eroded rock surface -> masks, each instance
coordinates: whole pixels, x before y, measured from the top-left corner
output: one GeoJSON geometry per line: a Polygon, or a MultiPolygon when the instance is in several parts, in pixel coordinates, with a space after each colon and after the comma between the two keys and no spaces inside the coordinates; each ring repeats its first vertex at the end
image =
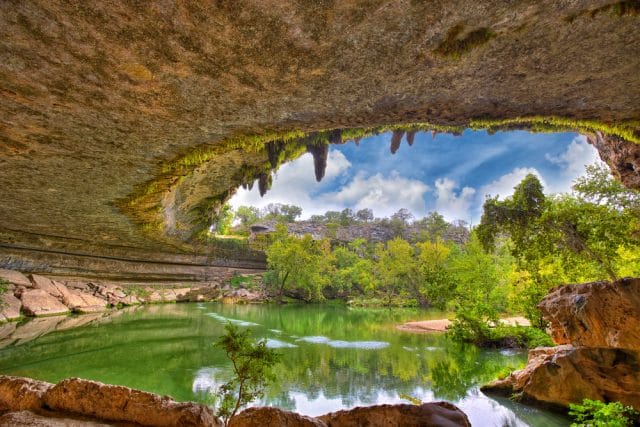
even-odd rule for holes
{"type": "Polygon", "coordinates": [[[508,396],[518,394],[520,400],[535,402],[557,407],[566,407],[571,403],[581,402],[585,398],[604,401],[617,401],[640,409],[640,351],[608,348],[574,347],[570,345],[563,346],[535,349],[530,351],[527,366],[522,370],[514,372],[505,379],[496,381],[482,388],[486,391],[495,392],[508,396]]]}
{"type": "Polygon", "coordinates": [[[571,403],[577,403],[586,398],[608,402],[616,400],[640,410],[640,279],[623,279],[613,283],[601,282],[561,286],[551,291],[539,304],[544,316],[550,323],[551,334],[558,347],[541,348],[530,350],[528,362],[524,369],[514,372],[504,379],[495,381],[484,387],[484,391],[502,394],[507,396],[516,395],[521,400],[559,407],[566,407],[571,403]]]}
{"type": "Polygon", "coordinates": [[[315,418],[301,415],[293,412],[271,407],[256,407],[246,409],[234,417],[230,420],[229,427],[322,427],[326,427],[325,423],[315,418]]]}
{"type": "Polygon", "coordinates": [[[142,425],[164,427],[183,426],[206,427],[219,425],[211,410],[207,406],[194,403],[179,403],[166,396],[161,396],[121,386],[108,385],[98,382],[74,378],[61,381],[49,390],[44,397],[45,404],[53,410],[80,414],[104,420],[134,422],[142,425]]]}
{"type": "Polygon", "coordinates": [[[44,394],[54,386],[53,384],[28,378],[8,376],[1,375],[0,378],[0,411],[40,410],[43,405],[44,394]]]}
{"type": "Polygon", "coordinates": [[[456,427],[472,427],[466,415],[453,404],[446,402],[434,402],[420,405],[401,404],[395,405],[379,405],[367,407],[359,407],[327,414],[317,418],[330,427],[354,427],[365,426],[378,427],[395,426],[418,427],[423,426],[456,427]]]}
{"type": "Polygon", "coordinates": [[[55,315],[67,313],[71,310],[56,298],[42,289],[29,289],[23,291],[20,295],[24,311],[27,315],[34,316],[42,316],[55,315]]]}
{"type": "Polygon", "coordinates": [[[576,346],[631,349],[640,351],[640,279],[622,279],[616,282],[598,282],[560,286],[551,291],[542,301],[539,306],[546,320],[550,322],[551,336],[557,344],[572,344],[576,346]]]}
{"type": "MultiPolygon", "coordinates": [[[[196,260],[192,253],[208,254],[203,247],[185,249],[172,219],[189,212],[173,212],[175,193],[160,193],[164,205],[142,207],[163,209],[165,223],[136,224],[125,212],[133,192],[162,175],[163,167],[200,148],[215,147],[232,137],[295,130],[310,131],[413,122],[463,124],[472,118],[503,118],[553,116],[598,120],[609,123],[635,121],[640,115],[637,89],[640,85],[640,17],[605,0],[514,2],[456,0],[436,3],[389,0],[378,1],[306,2],[247,0],[207,4],[166,2],[144,7],[135,2],[104,2],[88,6],[59,1],[37,0],[28,2],[6,2],[0,10],[0,165],[0,199],[11,203],[0,203],[0,265],[37,272],[90,271],[99,278],[148,273],[199,280],[213,261],[206,256],[196,260]],[[166,227],[162,239],[152,234],[153,227],[166,227]],[[162,254],[163,261],[152,265],[150,255],[162,254]]],[[[197,188],[197,202],[229,193],[231,183],[243,181],[245,171],[256,164],[249,154],[233,150],[221,170],[213,170],[218,158],[195,165],[195,172],[167,177],[166,187],[199,176],[217,175],[211,179],[197,179],[180,192],[185,197],[197,188]]],[[[263,174],[262,184],[266,187],[271,176],[263,174]]],[[[219,263],[226,258],[212,253],[219,263]]]]}
{"type": "Polygon", "coordinates": [[[605,135],[601,132],[596,132],[593,136],[588,136],[587,141],[591,144],[598,150],[600,157],[610,168],[617,179],[629,188],[640,189],[640,144],[633,144],[618,137],[605,135]]]}

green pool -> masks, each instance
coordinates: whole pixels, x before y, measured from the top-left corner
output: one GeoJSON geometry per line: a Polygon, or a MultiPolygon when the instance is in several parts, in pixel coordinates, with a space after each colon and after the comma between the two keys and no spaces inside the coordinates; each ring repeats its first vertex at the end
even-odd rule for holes
{"type": "MultiPolygon", "coordinates": [[[[27,332],[38,328],[38,323],[23,325],[13,333],[21,339],[3,340],[5,347],[0,350],[0,372],[55,382],[67,377],[81,377],[173,396],[177,400],[192,400],[211,404],[216,387],[229,377],[229,364],[223,353],[212,345],[228,322],[253,330],[258,338],[266,339],[269,346],[283,354],[282,363],[276,368],[277,380],[261,404],[272,405],[310,415],[315,415],[350,407],[380,403],[408,403],[405,395],[425,401],[447,400],[456,404],[468,414],[474,426],[566,426],[569,421],[556,415],[503,400],[489,398],[479,391],[478,386],[492,379],[509,367],[518,368],[527,360],[524,352],[485,350],[453,343],[440,335],[413,335],[396,330],[394,325],[410,319],[439,318],[443,313],[400,310],[349,309],[342,307],[312,306],[251,306],[189,303],[147,306],[120,311],[80,327],[39,333],[27,332]]],[[[36,319],[42,323],[56,320],[36,319]]]]}

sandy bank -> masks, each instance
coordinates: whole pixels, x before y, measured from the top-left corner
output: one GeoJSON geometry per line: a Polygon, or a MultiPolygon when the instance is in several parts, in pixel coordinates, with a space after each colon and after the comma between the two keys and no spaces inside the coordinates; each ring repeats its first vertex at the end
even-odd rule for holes
{"type": "MultiPolygon", "coordinates": [[[[407,322],[401,325],[397,325],[397,329],[408,332],[415,333],[445,332],[452,322],[451,320],[447,319],[433,319],[435,320],[413,321],[407,322]]],[[[521,326],[530,326],[530,322],[525,318],[521,316],[511,317],[503,318],[500,320],[502,324],[512,326],[520,325],[521,326]]]]}

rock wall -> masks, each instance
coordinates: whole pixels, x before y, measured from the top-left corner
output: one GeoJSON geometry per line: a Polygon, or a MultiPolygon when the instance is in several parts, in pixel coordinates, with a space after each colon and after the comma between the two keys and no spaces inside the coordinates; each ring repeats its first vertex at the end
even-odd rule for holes
{"type": "MultiPolygon", "coordinates": [[[[55,385],[45,382],[22,377],[0,376],[0,426],[40,425],[47,426],[61,426],[134,425],[165,427],[210,427],[223,426],[208,406],[190,402],[180,403],[167,396],[162,396],[121,386],[108,385],[98,382],[73,378],[64,380],[55,385]]],[[[304,416],[275,408],[266,407],[246,409],[231,420],[230,427],[346,427],[366,425],[372,427],[414,426],[471,427],[465,414],[453,405],[445,402],[436,402],[419,405],[381,405],[336,412],[316,418],[304,416]]]]}
{"type": "MultiPolygon", "coordinates": [[[[220,156],[206,157],[207,151],[239,136],[427,122],[443,125],[462,125],[473,119],[511,119],[519,117],[551,116],[600,121],[606,124],[635,123],[640,115],[637,89],[640,85],[640,17],[635,6],[619,7],[611,0],[474,1],[462,0],[427,2],[393,0],[290,3],[283,0],[243,0],[211,3],[159,2],[149,6],[138,2],[99,2],[90,6],[59,0],[5,1],[0,9],[0,161],[0,242],[15,245],[0,248],[3,267],[22,269],[14,263],[23,262],[42,273],[48,261],[33,254],[18,260],[16,245],[24,246],[29,237],[12,238],[16,231],[39,237],[62,237],[74,241],[84,255],[107,253],[115,246],[151,252],[184,254],[179,227],[166,226],[166,240],[153,235],[153,229],[167,224],[136,223],[125,211],[137,190],[168,202],[166,206],[141,206],[140,210],[166,209],[165,220],[192,214],[172,212],[174,193],[152,185],[169,164],[192,165],[195,171],[178,169],[165,186],[192,179],[186,175],[210,176],[180,190],[180,198],[198,198],[188,205],[229,191],[229,182],[243,182],[243,172],[256,163],[248,153],[225,154],[224,168],[215,169],[220,156]]],[[[40,242],[27,248],[69,253],[63,247],[40,242]]],[[[207,249],[193,247],[194,253],[205,254],[207,249]]]]}
{"type": "Polygon", "coordinates": [[[614,283],[600,282],[561,286],[551,291],[539,305],[546,320],[550,322],[551,334],[558,347],[531,349],[526,367],[522,370],[511,373],[508,377],[483,387],[483,391],[498,393],[509,396],[516,395],[520,400],[543,404],[554,407],[566,407],[571,403],[579,403],[585,398],[606,401],[619,401],[640,410],[640,283],[640,279],[622,279],[614,283]]]}

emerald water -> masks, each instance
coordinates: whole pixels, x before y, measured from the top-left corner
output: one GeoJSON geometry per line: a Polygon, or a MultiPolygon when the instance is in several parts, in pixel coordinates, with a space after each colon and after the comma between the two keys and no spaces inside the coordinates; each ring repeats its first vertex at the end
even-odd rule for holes
{"type": "MultiPolygon", "coordinates": [[[[409,396],[425,401],[446,400],[453,402],[466,412],[474,426],[566,426],[567,420],[556,415],[502,400],[486,397],[477,386],[494,378],[506,369],[521,367],[526,360],[526,352],[490,350],[452,343],[439,334],[415,335],[399,331],[394,326],[409,319],[439,318],[443,313],[380,310],[319,306],[269,306],[205,304],[188,303],[145,306],[116,312],[107,318],[77,328],[53,331],[30,340],[24,339],[39,335],[37,323],[19,328],[14,334],[22,335],[0,351],[0,372],[55,382],[68,377],[81,377],[173,396],[176,400],[212,403],[211,395],[230,375],[230,364],[222,351],[213,347],[213,343],[222,332],[227,321],[253,330],[257,338],[266,339],[268,345],[284,355],[276,369],[277,381],[260,404],[275,406],[309,415],[317,415],[354,406],[384,403],[409,403],[404,397],[409,396]]],[[[35,319],[43,324],[55,320],[35,319]]]]}

